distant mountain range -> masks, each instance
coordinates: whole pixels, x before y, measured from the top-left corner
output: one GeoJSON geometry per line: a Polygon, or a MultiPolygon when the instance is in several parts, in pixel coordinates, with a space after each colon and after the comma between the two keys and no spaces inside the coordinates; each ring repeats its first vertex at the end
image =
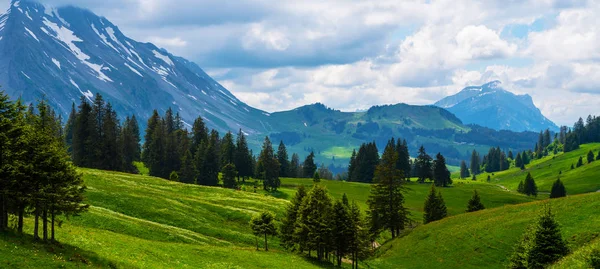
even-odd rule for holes
{"type": "MultiPolygon", "coordinates": [[[[322,104],[309,105],[288,111],[270,113],[248,106],[203,71],[198,65],[161,49],[150,43],[141,43],[127,37],[111,22],[86,10],[74,7],[51,8],[29,0],[16,0],[0,18],[0,85],[13,98],[21,98],[26,102],[32,102],[45,97],[54,108],[66,117],[73,103],[78,104],[81,97],[92,100],[96,93],[101,93],[121,117],[134,114],[143,126],[154,108],[162,114],[170,107],[178,111],[188,126],[198,115],[206,119],[208,126],[221,132],[242,130],[249,135],[251,145],[256,154],[265,136],[270,136],[276,145],[281,139],[287,144],[290,152],[298,152],[302,158],[311,151],[315,151],[318,162],[345,167],[353,149],[358,148],[361,143],[375,141],[382,148],[390,137],[400,137],[407,140],[412,154],[423,144],[432,155],[440,151],[452,165],[468,159],[473,148],[483,153],[492,146],[499,146],[505,149],[521,150],[531,148],[537,138],[537,133],[500,132],[474,125],[464,125],[472,120],[460,111],[468,111],[468,102],[474,102],[476,111],[482,111],[480,107],[497,107],[484,102],[503,102],[497,106],[511,104],[510,93],[503,93],[486,84],[472,94],[461,94],[438,102],[437,106],[413,106],[405,104],[378,106],[359,112],[343,112],[331,109],[322,104]],[[481,94],[488,92],[490,99],[481,94]]],[[[501,123],[513,130],[540,130],[532,118],[526,118],[529,128],[515,128],[515,122],[501,123]]],[[[493,114],[513,118],[511,110],[503,110],[506,114],[493,114]]],[[[523,108],[535,109],[529,97],[530,108],[523,99],[523,108]]],[[[523,117],[516,113],[517,120],[523,117]]],[[[518,100],[527,98],[514,96],[518,100]]]]}
{"type": "Polygon", "coordinates": [[[435,103],[435,105],[446,109],[453,113],[465,123],[470,124],[476,124],[498,130],[527,131],[532,131],[537,132],[547,129],[554,131],[558,130],[558,126],[545,117],[541,112],[534,104],[530,95],[516,95],[502,88],[500,81],[493,81],[481,86],[473,86],[467,87],[455,95],[449,96],[435,103]]]}

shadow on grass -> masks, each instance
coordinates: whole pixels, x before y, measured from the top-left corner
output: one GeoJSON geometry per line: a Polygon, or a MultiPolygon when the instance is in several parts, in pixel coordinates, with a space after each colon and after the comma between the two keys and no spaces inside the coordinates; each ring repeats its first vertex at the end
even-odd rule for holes
{"type": "MultiPolygon", "coordinates": [[[[79,268],[80,266],[84,267],[89,266],[99,268],[119,268],[116,263],[101,257],[94,252],[81,249],[71,245],[58,242],[46,243],[34,240],[33,236],[29,234],[18,235],[12,231],[5,232],[0,232],[0,240],[20,248],[31,250],[31,252],[48,254],[52,261],[63,261],[68,264],[69,268],[73,266],[79,268]]],[[[0,267],[7,266],[7,268],[17,268],[21,265],[16,259],[14,260],[1,261],[0,267]]],[[[52,266],[51,264],[41,262],[40,266],[52,266]]]]}

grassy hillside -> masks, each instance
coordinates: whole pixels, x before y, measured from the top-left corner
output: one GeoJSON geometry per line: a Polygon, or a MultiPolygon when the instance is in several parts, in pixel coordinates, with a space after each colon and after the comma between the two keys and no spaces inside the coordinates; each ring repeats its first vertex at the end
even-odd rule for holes
{"type": "MultiPolygon", "coordinates": [[[[575,251],[573,255],[578,255],[579,248],[584,247],[600,235],[600,217],[597,213],[600,206],[600,193],[594,193],[517,205],[506,206],[488,210],[454,216],[442,220],[418,227],[403,237],[389,242],[380,249],[380,255],[367,263],[374,268],[504,268],[515,244],[520,238],[526,227],[533,222],[545,203],[549,203],[556,215],[557,220],[562,227],[563,237],[567,239],[571,250],[575,251]]],[[[564,260],[564,264],[575,264],[580,262],[578,256],[573,256],[564,260]]]]}
{"type": "MultiPolygon", "coordinates": [[[[534,199],[514,192],[507,191],[496,185],[480,182],[476,182],[468,180],[455,180],[454,186],[447,188],[440,188],[447,205],[449,214],[454,215],[464,213],[468,201],[471,197],[474,190],[478,191],[485,206],[489,208],[497,207],[509,204],[516,204],[530,202],[534,199]]],[[[333,198],[340,199],[345,192],[350,200],[355,200],[361,207],[363,211],[367,209],[366,203],[370,192],[371,184],[323,180],[320,182],[327,187],[333,198]]],[[[425,198],[430,190],[431,184],[421,184],[415,183],[413,178],[413,182],[407,185],[407,189],[405,193],[405,205],[411,212],[413,219],[419,222],[422,221],[423,209],[425,198]]],[[[312,179],[300,179],[282,178],[281,198],[291,199],[298,185],[303,185],[309,187],[313,184],[312,179]]]]}
{"type": "MultiPolygon", "coordinates": [[[[520,181],[524,180],[529,171],[534,178],[540,192],[550,192],[553,183],[560,175],[569,195],[591,192],[595,192],[600,190],[600,161],[595,161],[588,164],[586,158],[588,152],[592,150],[596,156],[600,148],[600,144],[596,143],[581,145],[580,149],[567,153],[560,153],[556,155],[551,155],[539,160],[535,160],[530,164],[523,171],[518,168],[513,168],[509,170],[496,173],[494,175],[490,174],[493,182],[500,184],[512,190],[516,190],[520,181]],[[584,164],[582,167],[571,169],[571,165],[576,166],[579,156],[583,157],[584,164]]],[[[481,180],[485,180],[489,174],[483,174],[477,177],[481,180]]],[[[540,194],[540,196],[547,197],[547,194],[540,194]]]]}
{"type": "MultiPolygon", "coordinates": [[[[255,251],[255,239],[248,226],[251,215],[266,209],[281,217],[288,201],[263,195],[224,189],[186,185],[150,177],[86,169],[82,169],[85,182],[88,187],[87,198],[91,207],[89,212],[65,222],[57,231],[57,238],[63,246],[48,246],[33,244],[30,236],[23,238],[8,235],[0,238],[0,267],[19,268],[78,268],[83,265],[95,267],[141,268],[277,268],[313,268],[318,266],[299,256],[280,250],[276,238],[270,242],[271,252],[255,251]]],[[[27,234],[32,234],[32,219],[26,221],[27,234]]]]}

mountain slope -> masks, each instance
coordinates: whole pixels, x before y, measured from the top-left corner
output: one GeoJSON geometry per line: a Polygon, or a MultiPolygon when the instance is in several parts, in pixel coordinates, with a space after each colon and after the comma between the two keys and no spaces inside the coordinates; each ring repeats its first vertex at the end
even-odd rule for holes
{"type": "Polygon", "coordinates": [[[597,213],[597,209],[600,205],[600,193],[594,193],[517,205],[512,205],[449,217],[442,220],[418,227],[406,235],[386,243],[380,250],[379,256],[367,262],[370,268],[506,268],[507,263],[515,244],[520,240],[528,225],[534,222],[538,214],[543,208],[545,204],[549,204],[562,230],[563,236],[567,241],[572,252],[586,246],[597,237],[600,226],[600,217],[597,213]]]}
{"type": "Polygon", "coordinates": [[[266,117],[265,113],[243,103],[210,77],[197,65],[182,58],[174,56],[150,43],[141,43],[127,37],[112,22],[89,11],[73,7],[52,8],[27,0],[15,0],[5,14],[0,17],[0,83],[10,96],[19,97],[28,102],[44,97],[56,108],[65,115],[69,112],[72,102],[78,103],[81,95],[90,99],[98,92],[111,103],[120,116],[135,114],[142,123],[151,115],[153,108],[162,113],[170,106],[179,112],[186,123],[190,125],[197,116],[202,115],[213,128],[221,130],[235,130],[242,128],[249,133],[262,132],[264,128],[261,123],[266,117]]]}
{"type": "Polygon", "coordinates": [[[503,89],[500,85],[500,81],[494,81],[483,85],[467,87],[458,93],[454,95],[447,97],[435,103],[435,105],[444,108],[453,113],[466,124],[476,124],[498,130],[527,131],[533,131],[538,132],[545,129],[558,130],[558,126],[546,118],[534,104],[532,98],[528,95],[516,95],[503,89]]]}
{"type": "Polygon", "coordinates": [[[61,245],[45,245],[32,242],[33,218],[26,218],[26,238],[0,236],[0,268],[196,268],[320,268],[316,264],[296,254],[282,250],[276,237],[269,238],[269,251],[255,251],[256,240],[248,224],[253,215],[266,210],[282,217],[288,202],[260,194],[214,187],[205,187],[174,182],[152,177],[88,169],[81,169],[86,186],[86,203],[91,205],[90,210],[79,217],[72,217],[57,228],[56,236],[61,245]]]}

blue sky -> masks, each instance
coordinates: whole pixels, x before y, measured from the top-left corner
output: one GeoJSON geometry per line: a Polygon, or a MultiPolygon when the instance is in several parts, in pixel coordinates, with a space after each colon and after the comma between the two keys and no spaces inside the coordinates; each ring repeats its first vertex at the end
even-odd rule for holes
{"type": "MultiPolygon", "coordinates": [[[[594,1],[558,0],[509,1],[503,0],[465,1],[458,0],[430,1],[405,1],[391,0],[369,1],[333,0],[274,1],[270,0],[101,0],[39,0],[44,3],[55,6],[72,4],[89,9],[117,24],[125,34],[139,41],[147,41],[194,61],[242,100],[255,107],[269,111],[284,110],[315,102],[321,102],[333,108],[349,111],[367,108],[372,105],[393,103],[430,104],[469,85],[479,85],[491,80],[500,79],[505,89],[521,94],[530,94],[543,114],[559,124],[572,124],[578,117],[598,113],[600,84],[600,5],[594,1]]],[[[8,7],[7,0],[0,8],[8,7]]]]}

